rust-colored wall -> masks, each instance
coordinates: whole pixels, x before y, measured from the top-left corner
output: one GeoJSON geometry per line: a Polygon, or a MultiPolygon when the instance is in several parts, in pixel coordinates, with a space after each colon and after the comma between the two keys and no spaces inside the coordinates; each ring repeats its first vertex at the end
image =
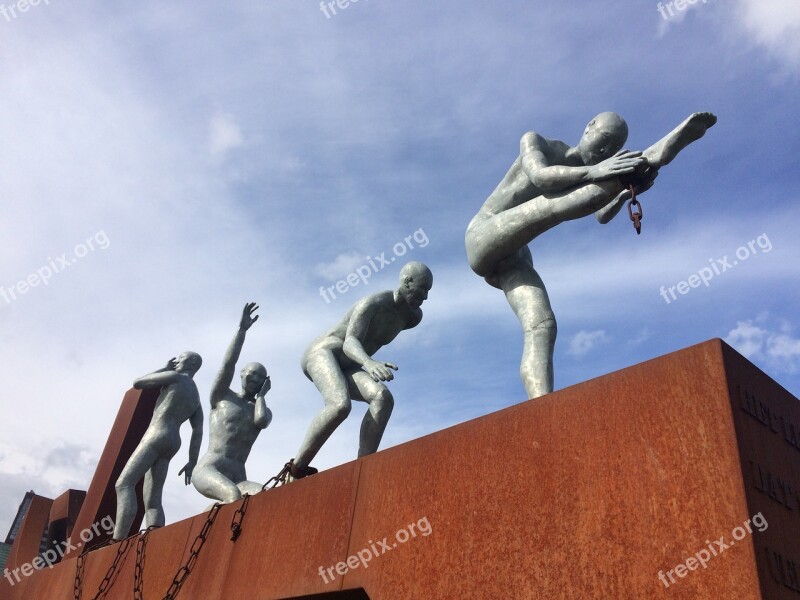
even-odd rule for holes
{"type": "MultiPolygon", "coordinates": [[[[106,516],[116,519],[116,497],[115,484],[122,470],[143,436],[150,422],[159,390],[140,390],[130,389],[125,395],[112,428],[73,529],[76,537],[83,531],[90,531],[93,524],[99,523],[106,516]]],[[[131,527],[131,533],[137,531],[141,525],[144,514],[142,495],[142,481],[137,485],[137,495],[139,509],[131,527]]],[[[100,528],[101,535],[95,535],[91,541],[92,544],[100,543],[111,537],[100,528]]],[[[76,555],[77,551],[67,553],[67,557],[76,555]]]]}
{"type": "Polygon", "coordinates": [[[724,347],[724,353],[734,417],[741,454],[741,462],[750,515],[762,514],[768,524],[767,530],[755,537],[756,557],[764,598],[771,600],[800,599],[800,403],[787,391],[729,347],[724,347]]]}
{"type": "MultiPolygon", "coordinates": [[[[8,575],[0,581],[0,598],[6,597],[6,593],[11,593],[12,586],[17,587],[26,579],[30,578],[31,568],[30,563],[38,556],[42,537],[48,524],[48,520],[53,500],[42,496],[34,495],[26,515],[18,532],[8,557],[5,571],[8,575]]],[[[14,596],[21,598],[25,596],[14,596]]]]}
{"type": "MultiPolygon", "coordinates": [[[[85,491],[71,489],[58,496],[53,502],[50,512],[48,525],[50,548],[56,549],[66,547],[66,541],[72,534],[75,523],[77,519],[86,495],[85,491]]],[[[60,557],[56,554],[57,562],[60,557]]]]}
{"type": "MultiPolygon", "coordinates": [[[[749,363],[715,340],[524,403],[378,453],[251,498],[240,541],[230,542],[230,520],[240,503],[222,508],[180,598],[252,598],[282,600],[363,587],[371,600],[538,599],[543,598],[610,599],[783,598],[786,590],[764,579],[770,576],[765,546],[789,557],[800,554],[800,540],[793,530],[782,535],[779,514],[766,532],[747,536],[700,568],[686,572],[667,588],[657,575],[670,570],[746,521],[761,506],[799,516],[757,489],[743,465],[754,458],[776,469],[796,467],[795,448],[775,438],[774,448],[750,430],[764,427],[739,408],[739,400],[728,392],[738,381],[778,399],[786,415],[795,414],[798,400],[782,394],[749,363]],[[326,583],[319,572],[372,547],[381,554],[326,583]],[[413,525],[416,533],[398,541],[396,533],[413,525]]],[[[206,518],[205,514],[150,533],[146,551],[144,597],[162,597],[206,518]]],[[[30,587],[44,598],[71,598],[75,561],[69,560],[31,578],[30,587]]],[[[92,597],[117,552],[114,546],[87,555],[83,597],[92,597]]],[[[108,598],[131,598],[136,555],[134,542],[122,563],[108,598]]]]}

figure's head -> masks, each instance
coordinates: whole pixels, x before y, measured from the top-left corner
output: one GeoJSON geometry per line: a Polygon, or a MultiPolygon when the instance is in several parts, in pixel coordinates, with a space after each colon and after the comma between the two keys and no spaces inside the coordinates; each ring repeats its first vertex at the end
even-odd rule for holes
{"type": "Polygon", "coordinates": [[[187,374],[191,376],[195,374],[199,370],[202,365],[202,359],[200,355],[191,351],[185,351],[177,359],[175,369],[176,372],[187,374]]]}
{"type": "Polygon", "coordinates": [[[432,273],[426,265],[420,262],[414,261],[408,263],[401,269],[400,276],[400,281],[399,294],[408,304],[414,308],[419,308],[424,301],[428,298],[428,293],[432,287],[433,279],[432,273]]]}
{"type": "Polygon", "coordinates": [[[602,112],[589,122],[577,147],[585,165],[594,165],[614,155],[622,149],[628,137],[628,126],[624,119],[615,112],[602,112]]]}
{"type": "Polygon", "coordinates": [[[252,362],[244,366],[241,372],[241,378],[242,390],[249,395],[255,395],[260,391],[267,377],[267,370],[264,365],[256,362],[252,362]]]}

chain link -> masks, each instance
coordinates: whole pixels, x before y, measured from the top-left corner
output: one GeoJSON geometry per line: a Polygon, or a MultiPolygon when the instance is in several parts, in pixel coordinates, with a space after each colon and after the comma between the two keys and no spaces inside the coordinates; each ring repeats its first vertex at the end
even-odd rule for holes
{"type": "Polygon", "coordinates": [[[634,185],[630,185],[631,198],[628,204],[628,210],[629,216],[637,233],[637,235],[641,233],[641,222],[643,218],[643,211],[641,205],[637,199],[634,185]],[[638,212],[633,212],[635,207],[638,212]]]}
{"type": "MultiPolygon", "coordinates": [[[[115,540],[109,539],[91,546],[87,544],[79,555],[76,562],[76,573],[74,583],[74,600],[81,600],[83,589],[83,578],[85,567],[85,559],[87,554],[92,551],[100,549],[115,543],[115,540]]],[[[109,584],[106,580],[112,578],[120,559],[120,555],[124,553],[130,540],[130,537],[122,542],[112,566],[107,573],[97,593],[92,600],[98,600],[107,590],[109,584]],[[122,548],[122,544],[125,544],[125,548],[122,548]]]]}
{"type": "Polygon", "coordinates": [[[131,536],[118,544],[117,553],[112,564],[109,568],[99,587],[97,594],[93,598],[93,600],[99,600],[105,597],[112,582],[112,580],[121,560],[129,548],[132,538],[131,536]]]}
{"type": "Polygon", "coordinates": [[[202,548],[205,543],[222,505],[221,503],[215,503],[211,510],[207,519],[201,531],[195,539],[190,550],[190,555],[187,561],[177,572],[170,587],[165,595],[164,600],[174,600],[177,596],[185,581],[195,566],[202,548]]]}
{"type": "Polygon", "coordinates": [[[78,557],[76,563],[76,572],[74,582],[74,600],[81,600],[82,594],[83,582],[84,564],[85,554],[81,553],[78,557]]]}
{"type": "Polygon", "coordinates": [[[142,532],[137,541],[136,552],[136,561],[134,569],[134,596],[135,600],[143,600],[143,587],[144,565],[145,561],[147,540],[150,532],[158,527],[156,526],[150,526],[142,532]]]}
{"type": "Polygon", "coordinates": [[[279,473],[268,480],[262,487],[262,491],[284,485],[290,481],[291,472],[293,465],[294,459],[292,459],[288,462],[287,462],[279,473]]]}
{"type": "Polygon", "coordinates": [[[231,541],[235,543],[242,533],[242,524],[247,511],[248,506],[251,496],[248,494],[244,494],[242,500],[240,507],[234,513],[230,527],[232,532],[231,541]]]}

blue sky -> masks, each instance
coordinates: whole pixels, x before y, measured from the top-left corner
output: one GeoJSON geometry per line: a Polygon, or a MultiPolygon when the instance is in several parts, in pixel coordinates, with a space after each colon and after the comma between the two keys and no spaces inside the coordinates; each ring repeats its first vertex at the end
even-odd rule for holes
{"type": "MultiPolygon", "coordinates": [[[[272,377],[273,423],[257,442],[248,467],[251,478],[264,481],[294,454],[321,400],[298,366],[304,347],[362,295],[394,287],[401,259],[327,304],[318,291],[421,230],[405,258],[426,261],[436,277],[422,324],[377,355],[401,367],[391,387],[397,404],[382,445],[388,447],[525,400],[518,372],[522,333],[503,296],[468,270],[462,241],[466,225],[516,157],[520,136],[530,130],[575,144],[589,118],[606,109],[620,112],[630,123],[629,148],[646,148],[695,110],[715,111],[719,124],[662,172],[654,188],[644,196],[643,234],[637,238],[625,214],[602,227],[591,218],[563,224],[532,243],[533,260],[548,288],[559,323],[555,380],[558,389],[712,338],[726,338],[795,395],[800,394],[800,351],[797,176],[800,7],[792,0],[701,1],[665,20],[654,2],[486,2],[363,0],[326,17],[316,0],[274,0],[234,4],[52,0],[0,19],[0,195],[2,199],[0,284],[6,291],[64,255],[73,263],[48,281],[0,303],[0,366],[4,415],[0,423],[0,528],[9,523],[25,490],[54,496],[69,487],[86,488],[121,399],[131,382],[187,348],[201,352],[206,362],[196,378],[204,401],[246,300],[259,301],[261,318],[250,332],[241,360],[265,362],[272,377]],[[659,292],[728,257],[731,268],[668,303],[659,292]],[[731,264],[753,240],[746,258],[731,264]]],[[[209,503],[176,477],[189,449],[186,428],[183,447],[173,463],[164,498],[168,522],[195,514],[209,503]]],[[[362,406],[358,406],[314,462],[326,469],[355,457],[362,406]]]]}

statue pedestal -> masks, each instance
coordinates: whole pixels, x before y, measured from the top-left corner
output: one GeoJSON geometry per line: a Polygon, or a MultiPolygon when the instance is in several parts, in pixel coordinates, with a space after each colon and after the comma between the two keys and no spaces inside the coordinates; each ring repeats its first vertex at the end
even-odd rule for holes
{"type": "MultiPolygon", "coordinates": [[[[800,402],[720,340],[713,340],[423,437],[251,498],[238,542],[231,542],[230,522],[239,503],[222,508],[180,597],[189,598],[316,598],[318,594],[357,589],[319,598],[385,600],[591,598],[605,599],[800,598],[800,402]]],[[[144,568],[144,597],[163,597],[206,519],[204,514],[150,533],[144,568]]],[[[68,597],[72,589],[76,561],[68,560],[14,588],[12,597],[68,597]]],[[[116,552],[113,546],[88,555],[84,583],[86,598],[95,593],[116,552]]],[[[128,598],[131,594],[136,553],[129,551],[107,598],[128,598]]]]}

